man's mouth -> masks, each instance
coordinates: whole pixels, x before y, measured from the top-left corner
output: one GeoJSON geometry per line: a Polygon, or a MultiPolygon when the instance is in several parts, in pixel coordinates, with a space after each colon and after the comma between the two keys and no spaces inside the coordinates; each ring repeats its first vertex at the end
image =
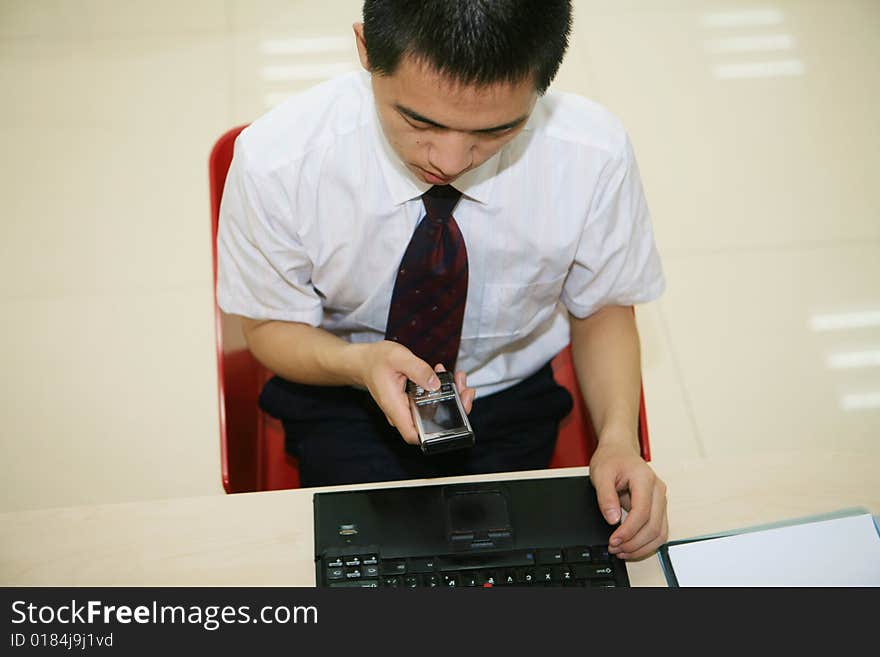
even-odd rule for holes
{"type": "Polygon", "coordinates": [[[435,185],[445,185],[450,183],[455,179],[452,177],[446,177],[435,174],[415,164],[419,172],[424,181],[435,185]]]}

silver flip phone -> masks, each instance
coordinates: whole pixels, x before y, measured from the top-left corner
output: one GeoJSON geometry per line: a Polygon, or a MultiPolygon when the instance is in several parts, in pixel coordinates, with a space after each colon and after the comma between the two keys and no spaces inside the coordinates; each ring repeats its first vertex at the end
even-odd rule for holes
{"type": "Polygon", "coordinates": [[[410,381],[407,382],[407,391],[414,420],[418,431],[421,448],[424,454],[429,455],[474,446],[474,434],[461,402],[452,373],[446,372],[437,372],[441,385],[437,391],[433,392],[426,390],[410,381]]]}

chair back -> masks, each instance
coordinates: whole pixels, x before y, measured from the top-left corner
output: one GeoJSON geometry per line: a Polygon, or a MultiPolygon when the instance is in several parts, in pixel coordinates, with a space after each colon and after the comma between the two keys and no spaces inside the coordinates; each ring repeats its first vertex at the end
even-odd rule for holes
{"type": "MultiPolygon", "coordinates": [[[[576,377],[569,345],[553,359],[551,364],[555,381],[566,388],[573,398],[573,408],[570,414],[561,421],[556,447],[549,468],[565,467],[574,467],[588,465],[593,452],[598,443],[589,412],[587,408],[576,377]]],[[[640,406],[638,427],[640,450],[643,459],[650,461],[651,457],[643,388],[640,394],[640,406]]]]}
{"type": "Polygon", "coordinates": [[[221,467],[223,486],[227,493],[298,488],[300,484],[297,460],[285,452],[283,428],[278,420],[264,413],[259,407],[258,400],[261,389],[271,375],[252,355],[247,346],[237,317],[228,315],[218,308],[216,294],[217,270],[217,236],[220,205],[228,171],[233,156],[235,139],[246,126],[242,125],[229,130],[218,139],[209,157],[209,178],[211,202],[213,271],[216,347],[220,427],[221,467]]]}

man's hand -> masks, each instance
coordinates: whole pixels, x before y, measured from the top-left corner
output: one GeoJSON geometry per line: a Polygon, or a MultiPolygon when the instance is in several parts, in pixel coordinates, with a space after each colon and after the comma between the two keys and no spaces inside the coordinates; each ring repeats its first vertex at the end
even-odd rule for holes
{"type": "MultiPolygon", "coordinates": [[[[429,364],[416,356],[408,349],[401,344],[389,341],[382,341],[378,343],[351,345],[356,348],[360,359],[360,382],[369,392],[385,414],[389,424],[396,427],[408,444],[418,444],[418,434],[413,420],[406,389],[407,379],[428,390],[434,391],[441,385],[435,371],[445,371],[443,365],[439,363],[433,371],[429,364]]],[[[475,393],[474,389],[467,387],[465,373],[461,370],[455,374],[455,382],[466,413],[470,413],[475,393]]]]}
{"type": "Polygon", "coordinates": [[[590,476],[597,493],[600,510],[609,524],[616,524],[621,518],[621,508],[628,511],[627,517],[611,536],[608,551],[623,559],[640,559],[652,553],[667,540],[668,534],[666,486],[634,449],[630,440],[601,440],[590,460],[590,476]]]}

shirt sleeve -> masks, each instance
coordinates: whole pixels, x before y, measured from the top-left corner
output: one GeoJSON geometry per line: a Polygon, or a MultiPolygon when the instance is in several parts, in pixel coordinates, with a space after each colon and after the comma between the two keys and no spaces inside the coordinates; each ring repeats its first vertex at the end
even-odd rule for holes
{"type": "Polygon", "coordinates": [[[665,288],[665,279],[654,239],[650,216],[632,146],[628,138],[621,152],[609,161],[604,170],[586,220],[574,261],[564,286],[561,298],[568,310],[578,318],[587,317],[607,305],[634,305],[651,301],[659,297],[665,288]]]}
{"type": "Polygon", "coordinates": [[[321,300],[311,283],[312,263],[296,229],[296,217],[281,182],[271,176],[262,176],[253,172],[240,138],[236,140],[234,156],[226,180],[219,215],[217,246],[218,268],[217,292],[218,304],[224,312],[252,318],[301,322],[319,327],[323,314],[321,300]]]}

